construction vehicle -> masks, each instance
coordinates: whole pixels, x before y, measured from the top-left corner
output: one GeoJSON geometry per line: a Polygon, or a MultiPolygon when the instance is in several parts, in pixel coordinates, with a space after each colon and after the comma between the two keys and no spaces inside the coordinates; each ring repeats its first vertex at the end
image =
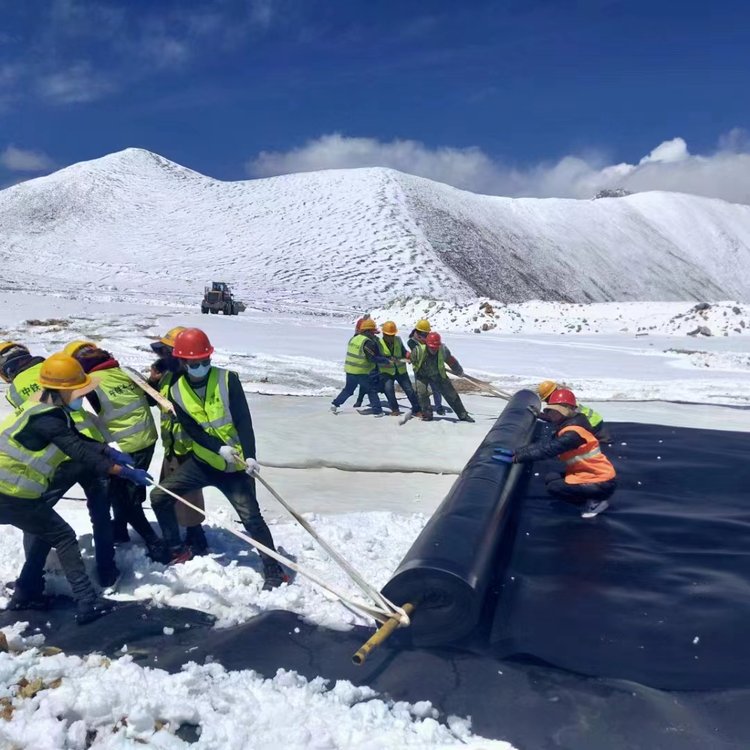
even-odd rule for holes
{"type": "Polygon", "coordinates": [[[206,286],[203,299],[201,303],[201,312],[204,314],[212,313],[217,314],[222,311],[224,315],[236,315],[246,310],[246,305],[242,302],[233,298],[232,292],[227,284],[223,282],[212,282],[211,286],[206,286]]]}

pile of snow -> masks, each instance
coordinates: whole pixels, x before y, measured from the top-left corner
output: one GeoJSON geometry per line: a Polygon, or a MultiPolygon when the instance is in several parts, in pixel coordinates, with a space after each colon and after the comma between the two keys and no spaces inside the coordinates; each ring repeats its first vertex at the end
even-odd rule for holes
{"type": "Polygon", "coordinates": [[[331,170],[242,182],[223,182],[200,175],[148,151],[129,149],[0,191],[0,281],[33,291],[57,294],[64,290],[80,296],[197,305],[206,282],[225,279],[250,306],[296,306],[323,314],[417,296],[466,302],[480,296],[514,302],[538,299],[577,302],[621,300],[747,299],[750,295],[750,207],[682,194],[648,193],[599,200],[513,199],[477,195],[388,169],[331,170]]]}
{"type": "Polygon", "coordinates": [[[486,297],[464,304],[420,298],[416,298],[373,309],[370,314],[378,321],[394,320],[404,332],[408,332],[419,318],[427,318],[436,330],[482,333],[489,332],[504,334],[614,334],[685,336],[730,336],[750,334],[750,305],[731,301],[712,303],[658,302],[620,302],[581,304],[535,301],[506,304],[486,297]]]}

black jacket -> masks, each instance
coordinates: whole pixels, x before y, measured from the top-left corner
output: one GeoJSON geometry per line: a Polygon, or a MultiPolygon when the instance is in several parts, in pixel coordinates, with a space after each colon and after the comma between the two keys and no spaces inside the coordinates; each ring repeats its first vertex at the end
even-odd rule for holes
{"type": "Polygon", "coordinates": [[[26,425],[16,436],[16,440],[29,450],[37,451],[42,450],[52,443],[72,459],[97,475],[107,475],[114,463],[104,455],[106,445],[85,437],[76,430],[69,413],[64,407],[58,407],[53,410],[30,417],[26,425]]]}
{"type": "Polygon", "coordinates": [[[514,462],[519,463],[531,462],[548,458],[552,458],[570,450],[574,450],[584,444],[585,440],[575,431],[569,431],[560,436],[559,432],[567,426],[575,425],[580,426],[591,432],[592,428],[587,418],[581,414],[574,414],[573,416],[558,424],[553,436],[517,449],[514,454],[514,462]]]}
{"type": "MultiPolygon", "coordinates": [[[[244,391],[237,373],[230,371],[228,380],[229,408],[233,422],[238,434],[244,458],[256,458],[256,449],[255,438],[252,421],[244,391]]],[[[221,440],[207,433],[202,426],[178,405],[174,404],[177,418],[191,439],[208,450],[217,453],[224,444],[221,440]]],[[[175,375],[173,382],[176,384],[181,377],[187,377],[183,371],[175,375]]],[[[170,401],[174,402],[170,394],[170,401]]]]}

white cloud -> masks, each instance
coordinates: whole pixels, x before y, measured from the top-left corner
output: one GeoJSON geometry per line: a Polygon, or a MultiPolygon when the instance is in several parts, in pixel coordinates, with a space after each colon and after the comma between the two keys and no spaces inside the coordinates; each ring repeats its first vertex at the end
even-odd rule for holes
{"type": "Polygon", "coordinates": [[[8,170],[14,172],[40,172],[50,170],[54,167],[54,163],[50,157],[39,151],[28,150],[19,148],[11,144],[6,147],[0,154],[0,164],[8,170]]]}
{"type": "Polygon", "coordinates": [[[610,164],[600,155],[593,153],[581,156],[567,155],[555,162],[541,163],[522,168],[512,167],[492,158],[478,148],[428,147],[414,140],[379,141],[372,138],[353,138],[335,134],[326,135],[286,152],[262,152],[245,166],[250,176],[264,176],[324,169],[379,166],[392,168],[481,193],[515,196],[590,198],[602,189],[621,187],[631,191],[660,190],[681,191],[743,203],[750,203],[750,139],[745,131],[737,128],[721,138],[717,150],[709,155],[691,155],[685,141],[680,137],[662,142],[636,164],[610,164]]]}
{"type": "Polygon", "coordinates": [[[40,77],[37,82],[37,90],[42,97],[56,104],[82,103],[96,100],[111,92],[113,88],[113,84],[94,72],[90,64],[83,62],[78,62],[66,69],[40,77]]]}

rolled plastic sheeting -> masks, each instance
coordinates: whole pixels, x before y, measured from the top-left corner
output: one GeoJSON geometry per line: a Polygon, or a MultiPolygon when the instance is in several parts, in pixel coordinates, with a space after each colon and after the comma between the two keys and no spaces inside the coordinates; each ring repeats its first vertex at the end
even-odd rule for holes
{"type": "Polygon", "coordinates": [[[533,391],[523,390],[514,395],[406,556],[393,576],[383,589],[383,594],[399,606],[410,601],[416,608],[408,634],[414,646],[432,646],[450,643],[468,635],[478,624],[487,591],[492,581],[503,534],[508,525],[513,497],[523,470],[521,466],[493,461],[493,452],[500,447],[515,449],[527,444],[537,423],[529,407],[540,408],[540,399],[533,391]]]}

